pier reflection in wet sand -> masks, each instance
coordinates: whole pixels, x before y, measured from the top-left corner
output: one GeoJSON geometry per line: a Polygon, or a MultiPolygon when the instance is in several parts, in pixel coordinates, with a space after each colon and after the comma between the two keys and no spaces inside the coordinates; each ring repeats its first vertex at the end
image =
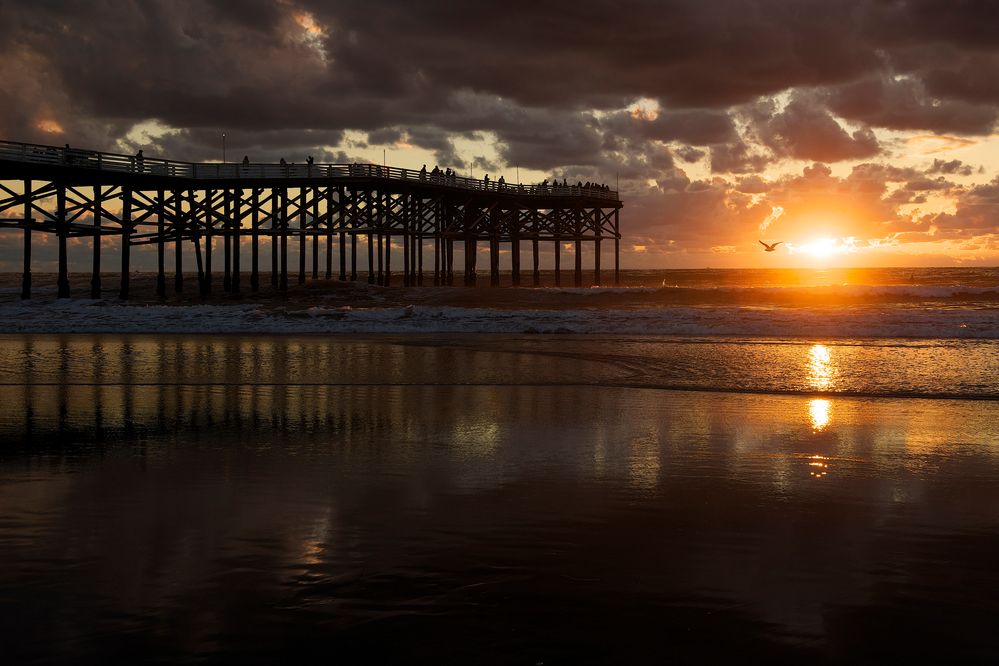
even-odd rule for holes
{"type": "Polygon", "coordinates": [[[488,351],[451,346],[339,341],[227,342],[168,336],[103,342],[84,338],[16,338],[34,381],[17,381],[24,368],[7,362],[0,392],[0,639],[12,659],[92,662],[149,657],[166,661],[251,662],[310,655],[379,661],[572,663],[663,658],[706,659],[751,655],[776,661],[845,660],[854,655],[986,660],[999,654],[993,627],[999,588],[999,430],[991,401],[912,400],[685,392],[566,383],[567,372],[614,379],[620,366],[488,351]],[[353,361],[330,351],[337,345],[355,345],[353,361]],[[517,376],[552,380],[547,385],[518,385],[517,376]]]}

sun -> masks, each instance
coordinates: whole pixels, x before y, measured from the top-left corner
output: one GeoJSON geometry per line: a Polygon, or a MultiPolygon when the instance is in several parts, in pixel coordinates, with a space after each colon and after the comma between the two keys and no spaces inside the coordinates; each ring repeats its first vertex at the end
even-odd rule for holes
{"type": "Polygon", "coordinates": [[[852,237],[843,239],[839,239],[828,237],[823,237],[801,244],[788,243],[789,251],[793,254],[803,254],[820,259],[824,259],[839,255],[848,254],[856,251],[856,240],[852,237]]]}

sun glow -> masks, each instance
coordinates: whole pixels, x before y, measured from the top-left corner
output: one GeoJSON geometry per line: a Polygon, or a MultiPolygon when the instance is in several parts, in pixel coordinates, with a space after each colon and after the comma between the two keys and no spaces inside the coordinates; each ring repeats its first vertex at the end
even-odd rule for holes
{"type": "Polygon", "coordinates": [[[853,236],[843,239],[837,239],[828,237],[824,237],[802,244],[788,243],[788,248],[791,254],[802,254],[822,259],[838,255],[843,255],[856,252],[856,240],[853,236]]]}

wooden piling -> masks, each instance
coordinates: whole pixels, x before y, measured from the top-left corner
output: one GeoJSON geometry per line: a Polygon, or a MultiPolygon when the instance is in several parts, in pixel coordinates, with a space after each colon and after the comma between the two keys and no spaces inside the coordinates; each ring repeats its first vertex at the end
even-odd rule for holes
{"type": "Polygon", "coordinates": [[[299,230],[298,228],[299,244],[299,267],[297,283],[300,285],[304,284],[306,280],[306,251],[307,247],[306,224],[306,196],[307,188],[303,186],[299,188],[298,210],[299,230]]]}
{"type": "MultiPolygon", "coordinates": [[[[165,222],[165,214],[164,210],[165,202],[165,190],[159,189],[156,196],[157,226],[157,268],[156,293],[159,298],[165,298],[166,294],[165,269],[165,234],[164,230],[165,222]]],[[[95,228],[95,234],[99,234],[99,230],[95,228]]],[[[95,236],[95,242],[99,240],[99,236],[95,236]]],[[[99,291],[99,284],[96,289],[99,291]]]]}
{"type": "Polygon", "coordinates": [[[251,273],[250,280],[251,292],[255,293],[259,291],[259,243],[260,223],[259,208],[260,203],[259,198],[260,188],[253,187],[251,197],[251,273]]]}
{"type": "Polygon", "coordinates": [[[286,188],[282,188],[280,199],[280,225],[281,229],[280,238],[280,284],[279,289],[286,292],[288,288],[288,231],[289,227],[288,218],[288,192],[286,188]]]}
{"type": "Polygon", "coordinates": [[[24,192],[23,215],[23,264],[21,294],[21,299],[27,300],[31,298],[32,281],[31,268],[32,240],[32,207],[33,193],[31,180],[25,179],[23,182],[24,192]]]}
{"type": "Polygon", "coordinates": [[[184,213],[183,208],[183,195],[180,191],[172,190],[172,199],[174,202],[174,224],[175,258],[174,287],[175,293],[182,293],[183,289],[183,265],[182,244],[183,230],[187,218],[184,213]]]}
{"type": "Polygon", "coordinates": [[[238,189],[234,191],[233,204],[233,217],[231,225],[232,231],[232,265],[231,292],[235,294],[240,293],[241,285],[240,273],[241,271],[241,246],[242,206],[243,196],[242,189],[238,189]]]}
{"type": "Polygon", "coordinates": [[[132,189],[127,187],[122,189],[121,236],[121,268],[119,298],[126,301],[129,297],[130,277],[130,259],[131,237],[133,231],[132,216],[132,189]]]}
{"type": "Polygon", "coordinates": [[[539,250],[539,240],[536,236],[532,241],[533,266],[532,267],[532,283],[534,287],[540,286],[540,273],[539,250]]]}
{"type": "Polygon", "coordinates": [[[232,223],[232,205],[233,193],[232,189],[227,187],[223,193],[223,215],[222,226],[224,259],[223,290],[226,293],[230,293],[232,289],[232,243],[231,236],[233,224],[232,223]]]}
{"type": "Polygon", "coordinates": [[[66,212],[66,185],[60,182],[56,184],[57,194],[57,201],[56,222],[58,245],[58,263],[57,294],[58,298],[69,298],[71,294],[68,278],[68,261],[67,248],[68,226],[66,212]]]}

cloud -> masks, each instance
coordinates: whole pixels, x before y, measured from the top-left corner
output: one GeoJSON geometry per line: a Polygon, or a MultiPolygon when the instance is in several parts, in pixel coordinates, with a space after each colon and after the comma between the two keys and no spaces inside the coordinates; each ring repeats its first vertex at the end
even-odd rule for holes
{"type": "Polygon", "coordinates": [[[358,159],[353,153],[403,143],[431,153],[440,165],[498,172],[516,165],[571,179],[606,182],[619,173],[627,195],[626,229],[673,253],[734,246],[753,237],[776,206],[786,211],[767,230],[784,233],[839,206],[857,238],[882,238],[893,232],[929,234],[929,221],[975,238],[995,222],[987,183],[968,183],[983,171],[948,156],[918,168],[885,164],[888,150],[902,149],[912,155],[966,148],[995,131],[999,102],[999,44],[994,30],[999,3],[859,0],[721,0],[697,3],[684,0],[637,0],[614,7],[592,0],[572,4],[463,5],[459,12],[446,0],[358,2],[318,0],[109,0],[50,2],[0,1],[0,138],[118,150],[146,149],[146,154],[191,160],[220,158],[220,132],[225,129],[232,159],[358,159]],[[943,197],[956,198],[950,213],[923,212],[914,221],[898,207],[928,204],[943,197]]]}
{"type": "Polygon", "coordinates": [[[782,110],[767,118],[766,111],[757,111],[755,130],[759,139],[777,155],[796,159],[826,162],[868,158],[879,154],[880,146],[872,131],[865,127],[850,133],[842,127],[830,113],[814,99],[804,95],[796,95],[782,110]]]}
{"type": "Polygon", "coordinates": [[[759,230],[761,232],[765,232],[771,224],[780,218],[784,212],[784,208],[781,206],[773,206],[771,209],[771,213],[760,223],[759,230]]]}
{"type": "Polygon", "coordinates": [[[933,163],[927,171],[928,174],[941,174],[950,175],[969,176],[976,172],[974,168],[957,159],[949,160],[934,159],[933,163]]]}
{"type": "Polygon", "coordinates": [[[930,130],[934,132],[979,135],[991,133],[997,118],[997,109],[991,106],[969,103],[965,101],[942,99],[928,93],[922,81],[912,76],[898,77],[886,74],[879,77],[872,77],[835,88],[828,94],[827,103],[832,111],[849,120],[874,126],[898,130],[930,130]]]}

